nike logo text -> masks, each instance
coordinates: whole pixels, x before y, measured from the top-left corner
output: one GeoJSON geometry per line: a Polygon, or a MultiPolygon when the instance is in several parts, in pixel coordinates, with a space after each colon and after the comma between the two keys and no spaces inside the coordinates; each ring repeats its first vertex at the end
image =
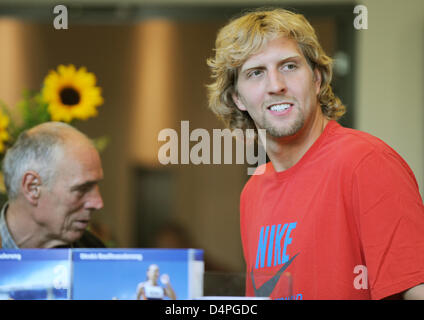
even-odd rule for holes
{"type": "Polygon", "coordinates": [[[261,268],[265,267],[265,260],[267,267],[271,267],[273,261],[273,266],[280,265],[285,263],[290,260],[287,254],[287,246],[292,243],[292,238],[290,236],[292,230],[296,228],[297,222],[292,223],[286,223],[282,228],[282,224],[263,227],[261,228],[259,238],[257,250],[256,262],[255,269],[261,268]],[[281,242],[285,232],[284,243],[281,242]]]}

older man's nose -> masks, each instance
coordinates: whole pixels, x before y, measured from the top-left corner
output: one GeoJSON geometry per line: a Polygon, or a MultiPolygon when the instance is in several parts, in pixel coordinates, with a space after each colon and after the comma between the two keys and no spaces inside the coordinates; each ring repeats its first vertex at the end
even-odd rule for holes
{"type": "Polygon", "coordinates": [[[102,197],[98,186],[96,186],[91,193],[89,198],[86,203],[86,208],[89,209],[93,210],[98,210],[102,209],[104,205],[102,197]]]}

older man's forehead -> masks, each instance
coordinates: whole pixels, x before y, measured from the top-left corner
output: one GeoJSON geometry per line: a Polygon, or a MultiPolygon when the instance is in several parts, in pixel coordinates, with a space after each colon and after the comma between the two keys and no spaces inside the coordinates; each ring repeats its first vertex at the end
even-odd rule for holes
{"type": "Polygon", "coordinates": [[[98,179],[94,180],[84,180],[74,183],[70,186],[71,191],[82,189],[88,189],[99,184],[102,180],[103,179],[98,179]]]}
{"type": "Polygon", "coordinates": [[[100,157],[96,149],[91,146],[80,148],[73,146],[64,148],[62,154],[58,156],[56,167],[55,169],[59,180],[61,178],[67,181],[68,187],[75,189],[84,185],[93,184],[98,184],[104,177],[104,175],[100,157]]]}
{"type": "Polygon", "coordinates": [[[94,168],[90,170],[86,168],[82,167],[76,168],[75,172],[69,172],[71,180],[72,181],[70,187],[74,189],[85,187],[89,187],[91,186],[98,185],[104,178],[103,171],[100,165],[98,168],[94,168]]]}

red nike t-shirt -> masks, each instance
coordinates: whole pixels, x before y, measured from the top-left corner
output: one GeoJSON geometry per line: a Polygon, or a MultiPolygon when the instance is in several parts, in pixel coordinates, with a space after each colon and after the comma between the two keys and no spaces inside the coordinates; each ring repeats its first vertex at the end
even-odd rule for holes
{"type": "Polygon", "coordinates": [[[276,172],[271,163],[267,163],[265,174],[252,176],[244,188],[241,197],[241,233],[246,266],[246,295],[251,296],[268,296],[273,299],[380,299],[403,291],[424,282],[424,208],[415,177],[406,162],[392,149],[379,139],[360,131],[344,128],[334,121],[330,121],[322,134],[296,165],[282,172],[276,172]]]}

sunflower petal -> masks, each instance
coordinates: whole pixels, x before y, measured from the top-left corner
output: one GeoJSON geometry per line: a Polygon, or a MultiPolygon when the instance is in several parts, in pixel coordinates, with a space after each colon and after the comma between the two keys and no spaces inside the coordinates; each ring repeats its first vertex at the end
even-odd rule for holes
{"type": "Polygon", "coordinates": [[[43,99],[48,103],[48,110],[53,121],[62,121],[69,122],[75,119],[85,120],[98,115],[96,108],[103,104],[104,100],[101,94],[101,88],[96,87],[96,77],[93,73],[87,72],[86,68],[82,67],[77,70],[74,65],[59,65],[56,71],[51,71],[46,77],[44,81],[44,86],[42,92],[43,99]],[[79,101],[75,104],[67,104],[62,100],[61,91],[65,88],[73,88],[79,96],[79,101]]]}

